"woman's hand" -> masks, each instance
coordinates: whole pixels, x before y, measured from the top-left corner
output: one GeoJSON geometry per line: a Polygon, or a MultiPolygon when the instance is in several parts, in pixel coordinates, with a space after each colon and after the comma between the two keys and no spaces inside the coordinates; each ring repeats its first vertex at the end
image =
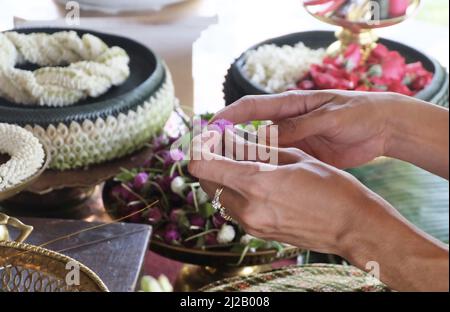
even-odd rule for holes
{"type": "MultiPolygon", "coordinates": [[[[225,187],[220,199],[230,216],[242,225],[249,234],[265,239],[277,240],[314,251],[337,254],[347,259],[363,270],[369,261],[375,261],[380,264],[381,279],[394,289],[403,290],[432,289],[445,289],[445,280],[440,275],[446,267],[448,276],[448,251],[438,242],[419,232],[398,214],[396,210],[381,198],[366,188],[350,175],[318,160],[295,148],[286,149],[269,148],[278,152],[279,166],[252,160],[238,161],[211,153],[210,143],[203,145],[201,151],[202,158],[211,160],[190,160],[189,171],[200,179],[202,187],[212,197],[217,188],[225,187]],[[423,271],[422,264],[428,269],[423,271]]],[[[245,160],[249,157],[252,146],[226,131],[225,139],[233,141],[235,152],[239,147],[244,150],[245,160]]],[[[194,151],[198,146],[199,137],[194,141],[194,151]]],[[[213,139],[217,140],[217,135],[210,133],[213,139]]]]}
{"type": "Polygon", "coordinates": [[[411,98],[392,93],[377,93],[334,91],[292,91],[280,94],[263,96],[247,96],[222,110],[214,118],[219,119],[226,119],[236,123],[241,123],[254,120],[272,120],[278,127],[278,138],[280,146],[299,148],[318,159],[339,168],[347,168],[359,166],[379,156],[389,156],[410,162],[439,175],[448,178],[448,110],[411,98]]]}

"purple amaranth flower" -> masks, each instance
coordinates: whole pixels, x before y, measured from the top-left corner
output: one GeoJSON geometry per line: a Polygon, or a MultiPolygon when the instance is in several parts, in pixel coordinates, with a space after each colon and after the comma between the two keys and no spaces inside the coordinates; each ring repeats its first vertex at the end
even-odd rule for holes
{"type": "Polygon", "coordinates": [[[206,222],[206,221],[203,217],[198,214],[192,214],[190,215],[189,216],[189,221],[192,226],[196,226],[202,228],[205,226],[206,222]]]}
{"type": "MultiPolygon", "coordinates": [[[[137,212],[145,207],[145,206],[146,205],[138,203],[140,204],[132,205],[130,205],[126,208],[128,208],[127,215],[137,212]]],[[[142,212],[141,213],[137,213],[129,217],[127,220],[132,223],[140,223],[143,221],[142,212]]]]}
{"type": "Polygon", "coordinates": [[[169,220],[174,223],[177,223],[180,217],[180,216],[184,214],[184,212],[183,210],[179,208],[174,208],[169,214],[169,220]]]}
{"type": "Polygon", "coordinates": [[[162,219],[163,215],[159,207],[154,207],[148,211],[147,217],[148,221],[152,224],[156,224],[162,219]]]}
{"type": "Polygon", "coordinates": [[[217,236],[217,234],[215,233],[209,233],[205,235],[205,245],[218,245],[217,236]]]}
{"type": "Polygon", "coordinates": [[[164,230],[163,237],[166,243],[173,243],[174,241],[178,241],[181,239],[181,235],[177,225],[172,223],[171,223],[167,225],[164,230]]]}
{"type": "Polygon", "coordinates": [[[180,139],[180,136],[169,136],[168,138],[169,142],[169,146],[170,145],[174,143],[179,139],[180,139]]]}
{"type": "Polygon", "coordinates": [[[149,178],[149,175],[143,171],[135,176],[133,183],[133,188],[139,191],[142,190],[142,189],[147,182],[149,178]]]}
{"type": "Polygon", "coordinates": [[[187,196],[186,198],[186,202],[190,205],[191,205],[191,206],[195,204],[194,199],[194,193],[191,191],[190,191],[187,196]]]}
{"type": "Polygon", "coordinates": [[[215,228],[221,228],[224,223],[226,223],[226,220],[219,214],[221,213],[215,213],[212,217],[212,222],[215,228]]]}
{"type": "Polygon", "coordinates": [[[179,149],[171,149],[169,153],[169,155],[172,161],[174,162],[181,161],[185,159],[185,154],[179,149]]]}
{"type": "Polygon", "coordinates": [[[119,184],[119,185],[114,186],[111,191],[111,195],[116,198],[118,198],[124,200],[126,199],[128,191],[119,184]]]}
{"type": "Polygon", "coordinates": [[[156,179],[156,181],[163,191],[169,191],[170,189],[172,180],[178,176],[178,172],[173,172],[175,173],[171,176],[162,176],[156,179]]]}
{"type": "Polygon", "coordinates": [[[118,198],[127,202],[129,202],[137,200],[137,197],[127,189],[121,185],[120,184],[112,188],[114,189],[111,191],[112,196],[118,198]]]}
{"type": "Polygon", "coordinates": [[[208,121],[203,119],[200,120],[200,125],[202,129],[208,126],[208,121]]]}
{"type": "Polygon", "coordinates": [[[231,128],[235,125],[233,123],[227,120],[223,119],[218,119],[208,126],[209,129],[218,131],[222,134],[224,133],[226,128],[231,128]]]}
{"type": "Polygon", "coordinates": [[[153,142],[153,150],[156,152],[166,148],[166,146],[170,144],[170,141],[168,137],[164,134],[155,138],[153,142]]]}
{"type": "Polygon", "coordinates": [[[180,150],[178,149],[175,149],[171,150],[165,150],[160,152],[158,156],[162,157],[164,166],[166,168],[170,166],[179,161],[181,161],[185,158],[185,154],[180,150]]]}

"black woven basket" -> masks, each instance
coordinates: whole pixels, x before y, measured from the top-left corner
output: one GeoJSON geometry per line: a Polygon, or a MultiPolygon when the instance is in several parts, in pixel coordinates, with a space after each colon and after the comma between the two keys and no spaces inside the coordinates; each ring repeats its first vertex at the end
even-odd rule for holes
{"type": "MultiPolygon", "coordinates": [[[[51,34],[60,31],[75,31],[81,36],[86,33],[99,37],[109,46],[119,46],[127,52],[130,58],[130,76],[122,85],[113,87],[104,94],[96,98],[88,98],[71,106],[58,108],[50,107],[39,107],[21,106],[0,97],[0,122],[17,124],[22,126],[36,124],[44,127],[53,124],[63,123],[68,124],[72,121],[81,122],[86,119],[95,120],[100,117],[104,119],[108,116],[116,116],[120,113],[132,110],[149,98],[159,89],[166,79],[166,71],[161,59],[145,46],[133,40],[118,36],[89,30],[60,28],[24,28],[11,30],[26,34],[39,32],[51,34]]],[[[20,67],[31,70],[37,67],[31,64],[26,64],[20,67]]]]}
{"type": "MultiPolygon", "coordinates": [[[[390,49],[399,51],[406,59],[407,63],[421,61],[425,68],[434,73],[434,77],[429,86],[416,95],[417,98],[444,106],[448,107],[448,92],[449,78],[445,68],[440,65],[438,61],[413,48],[398,42],[386,39],[380,39],[379,42],[385,45],[390,49]]],[[[265,90],[256,85],[247,78],[243,72],[243,67],[245,60],[245,52],[231,65],[225,78],[224,87],[224,97],[227,106],[245,95],[253,95],[268,94],[265,90]]],[[[255,45],[249,49],[251,50],[255,49],[262,45],[269,44],[274,44],[278,46],[289,45],[293,46],[299,42],[303,42],[308,47],[315,49],[327,47],[336,40],[333,32],[327,31],[309,31],[305,32],[294,33],[279,37],[270,39],[255,45]]]]}

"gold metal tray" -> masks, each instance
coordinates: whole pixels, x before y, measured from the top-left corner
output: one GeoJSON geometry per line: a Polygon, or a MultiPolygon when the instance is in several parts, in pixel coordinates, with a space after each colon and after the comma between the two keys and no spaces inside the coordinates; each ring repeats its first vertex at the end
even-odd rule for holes
{"type": "Polygon", "coordinates": [[[20,222],[19,220],[0,213],[0,230],[6,231],[6,224],[18,228],[21,232],[17,241],[0,241],[0,291],[5,292],[107,292],[108,288],[94,272],[84,265],[77,261],[69,257],[47,249],[23,243],[24,240],[30,235],[33,228],[20,222]]]}

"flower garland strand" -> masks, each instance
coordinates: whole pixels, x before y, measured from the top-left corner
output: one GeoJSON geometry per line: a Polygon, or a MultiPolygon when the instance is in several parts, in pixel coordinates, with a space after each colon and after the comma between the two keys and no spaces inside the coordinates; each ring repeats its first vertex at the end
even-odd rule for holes
{"type": "Polygon", "coordinates": [[[64,31],[51,34],[40,33],[24,34],[13,32],[0,33],[0,95],[18,104],[58,107],[69,106],[87,97],[97,97],[103,94],[113,86],[121,85],[129,76],[130,72],[129,65],[129,58],[125,50],[116,46],[110,48],[99,38],[90,34],[85,34],[80,38],[75,31],[64,31]],[[42,67],[32,72],[14,67],[18,64],[23,64],[28,62],[41,66],[59,66],[70,64],[66,67],[42,67]]]}
{"type": "MultiPolygon", "coordinates": [[[[115,214],[122,216],[138,210],[153,200],[160,200],[159,203],[144,213],[135,215],[126,221],[137,223],[144,223],[152,225],[154,229],[153,239],[168,244],[203,250],[219,250],[232,252],[240,255],[237,265],[241,264],[246,256],[259,250],[276,250],[280,257],[286,249],[292,247],[273,241],[267,241],[248,235],[240,225],[228,222],[213,208],[210,197],[203,191],[197,178],[193,177],[187,170],[188,161],[186,155],[181,149],[171,149],[172,143],[190,135],[181,133],[174,137],[163,134],[155,139],[152,144],[153,153],[142,167],[130,170],[126,170],[107,183],[105,196],[109,199],[108,209],[115,214]]],[[[210,126],[223,133],[225,127],[233,124],[225,120],[218,120],[210,126]]],[[[210,116],[204,115],[201,123],[203,127],[208,127],[208,121],[210,116]]],[[[184,121],[189,130],[193,127],[188,121],[184,121]]]]}
{"type": "Polygon", "coordinates": [[[0,192],[4,191],[18,185],[25,180],[33,175],[41,168],[44,162],[45,154],[43,147],[37,138],[33,136],[30,132],[18,126],[0,123],[0,154],[8,154],[11,158],[5,163],[0,165],[0,192]]]}

